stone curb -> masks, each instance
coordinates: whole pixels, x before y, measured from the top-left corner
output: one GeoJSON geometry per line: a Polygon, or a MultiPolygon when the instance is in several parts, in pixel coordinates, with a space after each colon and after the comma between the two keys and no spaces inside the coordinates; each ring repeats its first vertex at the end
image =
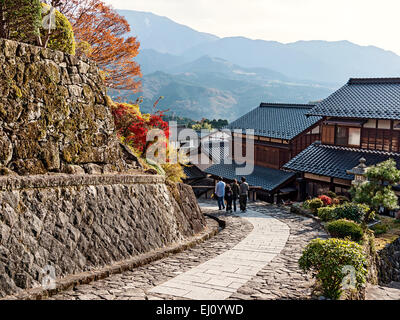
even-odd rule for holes
{"type": "Polygon", "coordinates": [[[291,205],[287,207],[290,208],[290,213],[299,215],[310,218],[317,222],[323,227],[325,227],[324,226],[321,219],[319,217],[315,216],[314,215],[307,212],[301,208],[297,207],[293,205],[291,205]]]}
{"type": "Polygon", "coordinates": [[[95,271],[84,272],[74,275],[70,275],[56,281],[56,289],[47,289],[40,287],[26,290],[18,294],[7,296],[1,299],[0,300],[42,300],[57,294],[74,288],[80,285],[88,284],[94,281],[104,279],[112,275],[126,272],[164,258],[172,254],[177,254],[193,247],[215,236],[219,232],[219,228],[224,226],[225,221],[218,219],[214,217],[207,226],[205,230],[199,234],[192,237],[187,241],[183,243],[174,244],[166,247],[125,260],[118,262],[95,271]]]}

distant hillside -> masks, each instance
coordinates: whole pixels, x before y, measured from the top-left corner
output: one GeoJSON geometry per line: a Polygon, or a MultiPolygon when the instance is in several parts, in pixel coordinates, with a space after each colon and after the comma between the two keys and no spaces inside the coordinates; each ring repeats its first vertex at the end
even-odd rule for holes
{"type": "Polygon", "coordinates": [[[245,67],[262,67],[275,70],[293,78],[329,82],[344,82],[351,77],[366,77],[395,76],[400,74],[400,57],[391,52],[374,47],[362,47],[346,41],[338,42],[314,41],[305,41],[288,44],[270,41],[254,40],[238,37],[226,38],[215,41],[201,44],[187,50],[184,54],[186,59],[195,59],[205,55],[222,58],[245,67]]]}
{"type": "Polygon", "coordinates": [[[178,56],[165,53],[161,53],[153,49],[141,49],[135,61],[140,65],[143,76],[144,75],[156,72],[157,71],[166,71],[174,68],[188,61],[181,56],[178,56]]]}
{"type": "Polygon", "coordinates": [[[132,35],[138,36],[138,39],[141,44],[141,49],[153,49],[163,53],[169,53],[175,55],[180,55],[186,50],[200,44],[219,39],[216,36],[204,33],[198,32],[186,26],[174,22],[168,18],[155,15],[151,13],[126,10],[117,10],[119,14],[125,17],[132,27],[132,35]]]}
{"type": "Polygon", "coordinates": [[[165,70],[173,74],[186,73],[216,73],[225,75],[228,79],[243,80],[265,81],[268,80],[282,80],[289,81],[288,77],[278,72],[264,68],[244,68],[221,58],[215,58],[208,56],[204,56],[191,62],[176,66],[171,66],[165,70]]]}
{"type": "Polygon", "coordinates": [[[246,113],[264,101],[306,103],[324,98],[332,92],[333,88],[321,86],[280,81],[276,80],[262,81],[251,81],[230,79],[222,73],[205,73],[199,72],[183,73],[174,75],[161,72],[156,72],[143,78],[143,92],[136,95],[128,95],[123,98],[129,101],[135,101],[139,96],[143,96],[144,100],[142,107],[145,112],[150,111],[153,104],[161,95],[165,98],[157,105],[160,110],[170,109],[169,113],[198,120],[204,117],[213,119],[218,118],[227,119],[231,121],[246,113]]]}

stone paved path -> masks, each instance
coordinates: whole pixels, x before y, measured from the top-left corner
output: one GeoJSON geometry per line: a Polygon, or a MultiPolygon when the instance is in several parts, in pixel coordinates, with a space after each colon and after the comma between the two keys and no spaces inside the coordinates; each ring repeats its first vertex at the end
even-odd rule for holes
{"type": "Polygon", "coordinates": [[[400,300],[400,283],[398,282],[392,282],[391,284],[384,286],[367,286],[366,296],[366,300],[400,300]]]}
{"type": "Polygon", "coordinates": [[[326,236],[312,219],[290,214],[282,209],[262,203],[250,205],[248,214],[242,217],[232,216],[221,216],[228,226],[213,238],[193,248],[179,254],[157,261],[123,274],[117,275],[59,294],[50,299],[95,300],[181,299],[203,299],[199,285],[194,286],[196,290],[187,291],[182,285],[193,285],[193,279],[202,278],[206,273],[208,285],[201,286],[207,293],[209,289],[208,284],[213,286],[213,299],[310,299],[313,281],[310,276],[302,273],[297,263],[304,247],[311,239],[326,236]],[[172,288],[170,284],[177,285],[182,278],[186,278],[180,286],[172,288]],[[247,259],[243,258],[247,250],[247,259]],[[235,280],[231,282],[233,276],[235,274],[235,280]],[[194,273],[196,278],[191,278],[194,273]]]}
{"type": "Polygon", "coordinates": [[[170,294],[178,297],[199,300],[224,300],[228,298],[249,281],[282,251],[289,237],[290,231],[289,227],[284,223],[276,219],[256,211],[249,210],[248,212],[239,214],[239,216],[250,222],[254,228],[252,232],[243,240],[233,248],[218,256],[150,290],[150,293],[170,294]]]}

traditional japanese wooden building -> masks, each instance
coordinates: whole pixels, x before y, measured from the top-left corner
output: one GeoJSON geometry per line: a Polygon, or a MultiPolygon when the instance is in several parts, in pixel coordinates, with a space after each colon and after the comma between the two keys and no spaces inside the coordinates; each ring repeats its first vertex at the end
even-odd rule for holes
{"type": "Polygon", "coordinates": [[[220,176],[228,180],[241,179],[236,173],[236,169],[241,166],[236,163],[234,149],[241,148],[242,154],[245,155],[246,149],[245,144],[246,138],[254,140],[254,155],[246,155],[246,161],[254,161],[254,170],[252,174],[246,176],[247,180],[251,186],[257,186],[262,188],[263,197],[270,201],[274,200],[274,195],[285,194],[296,191],[294,183],[296,178],[296,174],[282,169],[283,165],[313,143],[320,140],[320,122],[323,118],[319,116],[306,116],[315,105],[307,104],[292,104],[262,103],[260,106],[230,124],[227,128],[235,132],[235,138],[240,142],[231,144],[230,157],[226,157],[224,161],[207,168],[205,172],[215,177],[220,176]],[[246,137],[246,129],[254,129],[254,135],[246,137]]]}
{"type": "Polygon", "coordinates": [[[339,193],[346,193],[350,187],[354,176],[347,173],[347,171],[358,165],[361,158],[365,158],[367,167],[392,158],[400,165],[400,78],[371,78],[369,79],[350,79],[346,85],[318,104],[306,114],[311,117],[323,117],[320,123],[321,141],[314,143],[283,166],[284,168],[298,173],[299,198],[304,198],[308,195],[313,196],[324,193],[329,190],[339,193]]]}

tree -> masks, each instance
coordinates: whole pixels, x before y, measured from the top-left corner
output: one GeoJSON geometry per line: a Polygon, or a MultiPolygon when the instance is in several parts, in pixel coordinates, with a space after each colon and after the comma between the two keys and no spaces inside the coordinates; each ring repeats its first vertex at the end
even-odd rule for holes
{"type": "Polygon", "coordinates": [[[39,35],[39,29],[41,25],[41,5],[39,0],[0,0],[0,38],[9,39],[26,43],[35,44],[39,35]]]}
{"type": "Polygon", "coordinates": [[[107,86],[111,88],[123,90],[135,90],[139,87],[140,83],[137,78],[141,76],[140,67],[133,59],[137,56],[139,48],[139,43],[135,37],[128,37],[131,28],[125,18],[120,15],[113,9],[99,0],[71,0],[69,1],[60,1],[59,6],[59,10],[68,18],[72,25],[77,43],[77,55],[85,55],[97,62],[98,66],[105,72],[107,86]]]}
{"type": "Polygon", "coordinates": [[[211,124],[210,124],[206,122],[202,123],[196,123],[192,125],[192,129],[198,131],[200,131],[204,129],[205,130],[211,131],[212,129],[212,128],[211,124]]]}
{"type": "Polygon", "coordinates": [[[351,191],[353,195],[353,201],[357,203],[361,203],[369,205],[373,209],[377,211],[382,207],[388,210],[393,210],[398,208],[398,198],[392,188],[395,185],[400,184],[400,170],[397,170],[396,163],[392,158],[375,166],[368,168],[366,173],[367,181],[356,187],[353,187],[351,191]]]}

